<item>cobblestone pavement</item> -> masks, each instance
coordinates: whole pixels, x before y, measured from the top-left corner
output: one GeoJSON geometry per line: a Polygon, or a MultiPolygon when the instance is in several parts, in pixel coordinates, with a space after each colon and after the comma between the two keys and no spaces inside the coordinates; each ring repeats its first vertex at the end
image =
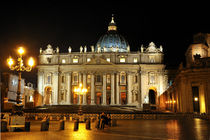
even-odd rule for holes
{"type": "Polygon", "coordinates": [[[91,123],[91,130],[86,130],[85,123],[79,123],[79,131],[73,131],[74,123],[69,121],[65,122],[65,130],[59,130],[59,121],[50,121],[49,131],[40,131],[41,123],[40,121],[31,121],[31,128],[30,132],[1,132],[1,140],[125,140],[164,140],[168,139],[173,140],[173,139],[188,140],[210,140],[210,122],[205,120],[197,119],[184,119],[182,120],[117,120],[117,127],[107,127],[103,130],[99,130],[95,128],[95,123],[91,123]]]}

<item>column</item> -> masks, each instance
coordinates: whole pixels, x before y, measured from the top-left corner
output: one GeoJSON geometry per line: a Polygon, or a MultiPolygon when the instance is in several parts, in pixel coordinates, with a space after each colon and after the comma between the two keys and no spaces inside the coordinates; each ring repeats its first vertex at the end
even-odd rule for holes
{"type": "Polygon", "coordinates": [[[103,74],[103,101],[102,105],[106,105],[106,99],[107,101],[106,96],[106,74],[107,73],[103,74]]]}
{"type": "Polygon", "coordinates": [[[132,98],[131,85],[132,84],[131,81],[131,73],[127,73],[127,89],[128,87],[127,92],[128,92],[127,95],[128,95],[127,102],[128,105],[132,103],[132,98]]]}
{"type": "MultiPolygon", "coordinates": [[[[84,74],[83,72],[83,88],[86,88],[86,77],[87,77],[85,72],[84,74]]],[[[86,95],[87,94],[86,92],[83,96],[83,105],[86,105],[87,104],[86,95]]]]}
{"type": "Polygon", "coordinates": [[[149,102],[149,97],[148,92],[146,88],[146,86],[148,83],[147,84],[148,79],[146,78],[149,76],[145,75],[148,73],[145,71],[141,71],[140,82],[141,97],[141,101],[142,105],[144,104],[148,104],[149,102]]]}
{"type": "Polygon", "coordinates": [[[67,98],[66,102],[67,104],[71,104],[71,93],[72,95],[71,91],[72,93],[71,88],[71,72],[67,73],[67,98]]]}
{"type": "Polygon", "coordinates": [[[116,104],[119,105],[120,105],[120,98],[119,85],[119,74],[121,73],[117,73],[116,76],[116,104]]]}
{"type": "Polygon", "coordinates": [[[115,84],[114,77],[115,79],[114,75],[115,76],[113,72],[111,75],[111,105],[114,105],[115,103],[115,93],[114,95],[115,91],[115,84]]]}
{"type": "Polygon", "coordinates": [[[53,100],[52,104],[55,105],[59,104],[58,103],[58,94],[59,88],[58,90],[59,85],[58,87],[59,83],[58,79],[59,81],[58,75],[59,77],[59,72],[54,72],[53,75],[53,82],[52,80],[53,84],[53,91],[52,95],[53,93],[52,102],[53,100]]]}
{"type": "Polygon", "coordinates": [[[138,108],[142,108],[143,106],[142,107],[141,96],[141,78],[140,71],[137,76],[138,88],[138,105],[137,106],[138,108]]]}
{"type": "Polygon", "coordinates": [[[44,82],[44,73],[40,71],[38,71],[38,90],[39,94],[41,94],[44,98],[44,89],[43,88],[44,84],[43,80],[44,82]]]}
{"type": "MultiPolygon", "coordinates": [[[[79,86],[82,81],[82,76],[80,71],[78,75],[79,79],[78,86],[79,88],[79,86]]],[[[78,103],[76,104],[80,104],[81,100],[80,102],[81,98],[79,97],[82,95],[78,95],[77,99],[78,97],[78,103]]]]}
{"type": "Polygon", "coordinates": [[[94,74],[91,74],[91,105],[95,105],[95,87],[94,74]]]}

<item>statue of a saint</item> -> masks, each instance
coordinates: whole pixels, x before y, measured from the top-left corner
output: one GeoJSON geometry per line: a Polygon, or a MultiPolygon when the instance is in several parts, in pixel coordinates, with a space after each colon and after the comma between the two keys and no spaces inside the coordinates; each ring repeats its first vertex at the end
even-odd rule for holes
{"type": "Polygon", "coordinates": [[[142,44],[141,47],[141,52],[144,52],[144,48],[142,44]]]}
{"type": "Polygon", "coordinates": [[[70,54],[72,50],[71,46],[69,46],[68,51],[70,54]]]}
{"type": "Polygon", "coordinates": [[[59,53],[59,47],[56,48],[56,53],[59,53]]]}
{"type": "Polygon", "coordinates": [[[42,54],[42,48],[40,48],[40,54],[42,54]]]}
{"type": "Polygon", "coordinates": [[[130,52],[130,46],[128,44],[127,49],[127,51],[130,52]]]}
{"type": "Polygon", "coordinates": [[[97,49],[98,54],[101,50],[100,46],[98,44],[97,49]]]}
{"type": "Polygon", "coordinates": [[[82,45],[81,47],[80,45],[80,53],[82,53],[83,49],[82,45]]]}
{"type": "Polygon", "coordinates": [[[94,46],[91,46],[91,52],[94,52],[94,46]]]}
{"type": "Polygon", "coordinates": [[[161,44],[160,47],[160,51],[163,52],[163,48],[161,44]]]}
{"type": "Polygon", "coordinates": [[[85,54],[87,51],[87,47],[85,45],[84,50],[85,54]]]}

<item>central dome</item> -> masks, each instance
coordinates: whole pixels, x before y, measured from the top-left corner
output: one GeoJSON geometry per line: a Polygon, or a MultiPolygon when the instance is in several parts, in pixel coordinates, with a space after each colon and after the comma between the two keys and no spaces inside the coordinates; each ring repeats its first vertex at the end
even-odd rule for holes
{"type": "Polygon", "coordinates": [[[96,43],[95,50],[99,52],[128,52],[130,51],[130,47],[128,43],[122,35],[118,34],[117,29],[116,22],[115,24],[114,19],[112,16],[112,19],[110,23],[109,24],[108,28],[108,32],[99,38],[98,42],[96,43]]]}

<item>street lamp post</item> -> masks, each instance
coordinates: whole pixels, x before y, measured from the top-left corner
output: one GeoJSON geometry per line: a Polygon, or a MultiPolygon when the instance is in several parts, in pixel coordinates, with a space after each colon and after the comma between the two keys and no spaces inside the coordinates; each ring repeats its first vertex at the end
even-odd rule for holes
{"type": "Polygon", "coordinates": [[[75,95],[76,93],[79,97],[80,104],[79,102],[80,107],[79,105],[78,115],[82,115],[82,95],[83,95],[87,93],[87,89],[85,87],[84,89],[81,83],[80,83],[78,88],[74,88],[75,95]]]}
{"type": "Polygon", "coordinates": [[[23,47],[19,47],[18,49],[18,53],[19,55],[17,59],[17,65],[13,66],[14,65],[14,61],[11,57],[7,59],[8,64],[10,69],[12,70],[16,70],[18,73],[18,83],[17,96],[16,100],[17,104],[15,106],[14,111],[16,111],[12,113],[20,115],[22,114],[22,109],[23,105],[21,104],[22,100],[21,102],[21,95],[20,97],[21,91],[21,72],[26,71],[28,72],[31,71],[34,64],[34,61],[32,57],[30,58],[28,62],[28,66],[24,66],[22,56],[23,55],[25,51],[24,51],[23,47]]]}

